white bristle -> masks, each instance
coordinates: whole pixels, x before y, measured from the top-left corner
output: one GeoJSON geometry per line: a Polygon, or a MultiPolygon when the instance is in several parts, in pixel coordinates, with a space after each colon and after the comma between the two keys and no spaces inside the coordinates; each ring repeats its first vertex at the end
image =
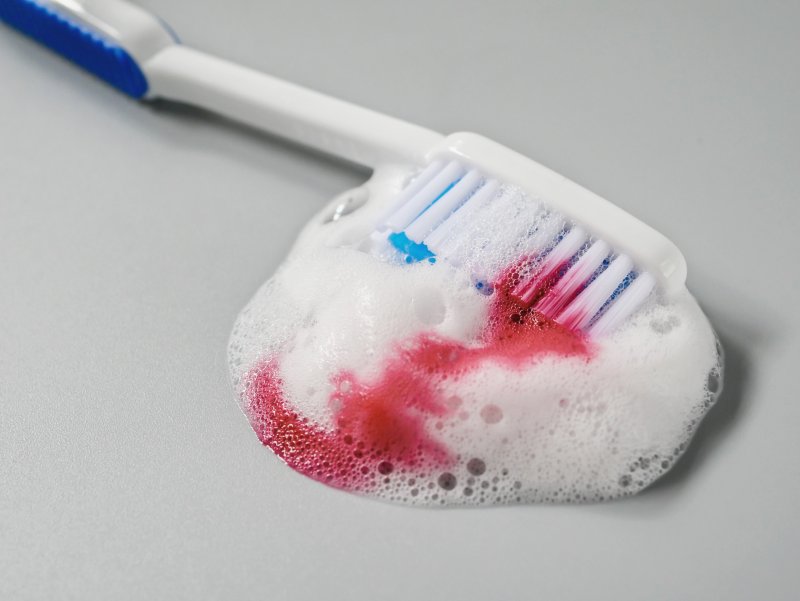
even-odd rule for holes
{"type": "Polygon", "coordinates": [[[555,267],[571,258],[588,240],[588,235],[580,226],[575,226],[570,231],[553,249],[548,255],[545,262],[551,267],[555,267]]]}
{"type": "Polygon", "coordinates": [[[587,326],[596,314],[630,272],[633,267],[631,259],[624,254],[613,259],[606,269],[591,282],[561,314],[556,317],[556,321],[570,328],[581,330],[587,326]]]}
{"type": "Polygon", "coordinates": [[[432,252],[440,254],[442,246],[451,236],[459,222],[468,221],[488,203],[492,201],[496,196],[499,186],[498,182],[494,180],[488,181],[471,197],[448,219],[442,223],[432,232],[424,238],[424,242],[432,252]]]}
{"type": "Polygon", "coordinates": [[[410,224],[454,182],[460,179],[467,172],[458,161],[452,161],[438,173],[403,205],[397,208],[395,212],[384,222],[388,228],[396,232],[402,231],[410,224]]]}
{"type": "Polygon", "coordinates": [[[516,249],[517,256],[522,257],[530,257],[541,253],[551,246],[553,242],[563,230],[565,225],[563,219],[547,211],[539,210],[532,225],[529,226],[530,232],[526,235],[520,236],[516,249]]]}
{"type": "Polygon", "coordinates": [[[650,273],[643,272],[620,294],[604,313],[589,329],[589,333],[594,336],[602,336],[614,330],[634,312],[650,294],[655,286],[655,279],[650,273]]]}
{"type": "Polygon", "coordinates": [[[496,198],[487,203],[468,220],[460,220],[452,230],[449,237],[442,246],[442,256],[457,265],[464,265],[477,274],[493,278],[509,267],[509,261],[518,262],[527,257],[533,257],[550,247],[563,228],[563,220],[547,211],[516,189],[506,187],[501,189],[496,198]]]}
{"type": "Polygon", "coordinates": [[[466,265],[471,268],[480,268],[475,263],[481,263],[488,257],[503,255],[502,251],[498,250],[498,245],[513,244],[528,234],[529,226],[536,218],[536,207],[528,203],[524,203],[515,192],[507,189],[501,189],[499,194],[483,205],[468,219],[463,216],[452,230],[450,235],[441,246],[442,256],[458,265],[466,265]],[[506,236],[498,236],[491,223],[506,223],[506,236]]]}
{"type": "Polygon", "coordinates": [[[480,184],[483,178],[477,170],[472,169],[454,186],[449,190],[406,229],[406,234],[408,238],[416,242],[421,242],[438,226],[444,221],[469,198],[480,184]]]}
{"type": "Polygon", "coordinates": [[[403,206],[413,197],[439,173],[444,166],[444,162],[440,160],[433,161],[406,186],[397,196],[390,205],[379,218],[377,223],[380,229],[383,229],[386,222],[397,210],[403,206]]]}

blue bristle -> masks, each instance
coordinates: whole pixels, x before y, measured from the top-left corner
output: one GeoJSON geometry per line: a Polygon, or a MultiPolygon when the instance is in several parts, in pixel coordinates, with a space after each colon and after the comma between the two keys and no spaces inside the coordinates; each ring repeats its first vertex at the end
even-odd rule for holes
{"type": "Polygon", "coordinates": [[[102,79],[119,90],[135,98],[141,98],[147,93],[148,85],[146,78],[134,59],[121,47],[109,41],[82,25],[70,21],[50,8],[31,0],[1,0],[0,5],[0,19],[11,26],[28,35],[102,79]]]}
{"type": "Polygon", "coordinates": [[[393,233],[388,236],[389,241],[397,250],[406,255],[406,262],[411,263],[420,261],[434,257],[434,253],[431,252],[425,244],[415,242],[409,239],[403,231],[398,233],[393,233]]]}
{"type": "Polygon", "coordinates": [[[491,283],[485,280],[477,280],[474,284],[476,290],[480,293],[484,295],[489,296],[494,293],[494,288],[491,283]]]}

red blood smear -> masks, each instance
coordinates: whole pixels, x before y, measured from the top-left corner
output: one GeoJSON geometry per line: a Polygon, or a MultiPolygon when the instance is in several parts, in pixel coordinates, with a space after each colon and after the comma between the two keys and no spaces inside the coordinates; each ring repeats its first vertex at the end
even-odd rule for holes
{"type": "Polygon", "coordinates": [[[552,290],[554,286],[569,264],[569,259],[549,268],[546,263],[542,268],[536,271],[524,281],[515,286],[513,293],[521,302],[527,305],[534,305],[552,290]]]}
{"type": "Polygon", "coordinates": [[[515,282],[507,275],[496,286],[486,324],[476,344],[468,346],[430,333],[424,333],[398,344],[395,353],[387,360],[380,376],[373,381],[362,381],[351,372],[341,372],[331,377],[335,390],[329,399],[335,427],[328,429],[310,422],[291,409],[284,396],[276,361],[267,362],[251,372],[245,394],[251,423],[259,438],[292,468],[312,478],[336,487],[358,491],[368,490],[399,469],[411,473],[454,466],[457,457],[430,433],[429,422],[453,417],[458,409],[440,390],[443,381],[453,381],[489,362],[500,364],[509,369],[523,370],[538,356],[549,354],[566,357],[579,356],[589,357],[589,346],[583,337],[542,316],[511,295],[515,282]]]}

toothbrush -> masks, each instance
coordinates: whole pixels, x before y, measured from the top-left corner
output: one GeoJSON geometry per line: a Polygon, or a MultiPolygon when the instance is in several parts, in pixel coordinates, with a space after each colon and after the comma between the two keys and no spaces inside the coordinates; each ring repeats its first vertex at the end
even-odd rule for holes
{"type": "Polygon", "coordinates": [[[611,333],[637,310],[655,290],[668,298],[685,289],[686,263],[678,248],[661,234],[628,213],[551,170],[495,142],[472,133],[441,134],[274,78],[185,46],[165,23],[150,13],[124,0],[0,0],[0,19],[67,58],[136,100],[160,98],[193,104],[279,136],[372,169],[373,175],[363,188],[368,196],[385,196],[412,178],[376,223],[370,242],[376,255],[392,252],[407,263],[441,258],[456,265],[468,263],[476,272],[476,288],[491,293],[491,282],[480,276],[481,264],[471,237],[482,221],[493,218],[501,206],[521,197],[525,202],[508,227],[517,231],[520,260],[512,292],[514,298],[566,327],[597,338],[611,333]]]}

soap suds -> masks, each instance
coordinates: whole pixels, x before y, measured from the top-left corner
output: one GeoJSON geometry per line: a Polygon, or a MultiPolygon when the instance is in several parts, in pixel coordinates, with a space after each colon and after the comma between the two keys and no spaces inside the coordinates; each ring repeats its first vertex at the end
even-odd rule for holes
{"type": "Polygon", "coordinates": [[[715,337],[703,313],[687,290],[668,300],[655,296],[619,330],[599,340],[588,339],[527,309],[511,296],[516,255],[492,257],[493,264],[507,266],[481,291],[467,261],[461,268],[445,262],[406,264],[379,259],[364,250],[363,242],[381,202],[374,199],[361,209],[336,221],[315,220],[307,226],[289,258],[248,304],[236,323],[228,350],[232,376],[244,410],[260,440],[296,471],[335,487],[396,502],[431,506],[604,500],[638,492],[674,465],[719,391],[720,368],[715,337]]]}

